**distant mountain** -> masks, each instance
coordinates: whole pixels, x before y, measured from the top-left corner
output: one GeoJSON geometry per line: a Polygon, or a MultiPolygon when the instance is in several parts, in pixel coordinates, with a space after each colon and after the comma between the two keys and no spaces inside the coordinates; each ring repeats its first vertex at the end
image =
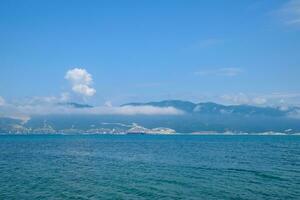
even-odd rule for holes
{"type": "MultiPolygon", "coordinates": [[[[173,115],[146,115],[138,114],[140,115],[96,114],[73,114],[39,115],[31,116],[30,120],[25,122],[18,120],[6,118],[0,118],[0,132],[5,133],[99,133],[121,133],[132,132],[132,127],[135,130],[147,130],[147,132],[155,130],[173,130],[179,133],[212,133],[216,132],[221,133],[229,132],[234,133],[249,133],[278,132],[288,134],[300,133],[300,107],[283,108],[275,107],[262,107],[247,105],[223,105],[211,102],[199,103],[193,103],[188,101],[172,100],[165,100],[165,101],[141,103],[129,103],[120,106],[142,106],[167,107],[172,107],[182,111],[183,114],[173,115]]],[[[59,105],[70,106],[78,109],[87,108],[93,108],[91,105],[70,102],[59,105]]]]}
{"type": "Polygon", "coordinates": [[[86,104],[81,104],[73,102],[67,102],[65,103],[59,103],[59,105],[70,106],[70,107],[79,108],[92,108],[93,106],[86,104]]]}
{"type": "Polygon", "coordinates": [[[161,107],[173,107],[177,109],[182,110],[188,113],[209,114],[233,114],[249,116],[252,115],[256,115],[273,116],[271,117],[278,116],[283,116],[287,114],[290,110],[283,111],[278,108],[268,107],[259,107],[247,105],[233,105],[227,106],[211,102],[201,103],[196,104],[188,101],[172,100],[168,100],[164,101],[157,102],[139,103],[131,103],[121,105],[123,106],[143,106],[147,105],[161,107]]]}
{"type": "Polygon", "coordinates": [[[21,120],[13,119],[5,117],[1,117],[3,118],[0,118],[0,133],[8,133],[13,130],[16,126],[18,126],[22,124],[22,121],[21,120]]]}

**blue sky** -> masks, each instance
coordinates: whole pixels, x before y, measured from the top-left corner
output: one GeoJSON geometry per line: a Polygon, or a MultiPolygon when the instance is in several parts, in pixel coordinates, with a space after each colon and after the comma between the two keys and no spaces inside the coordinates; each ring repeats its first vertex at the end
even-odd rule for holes
{"type": "Polygon", "coordinates": [[[300,0],[287,1],[279,0],[266,1],[262,0],[226,1],[143,1],[54,1],[1,1],[0,3],[0,96],[7,101],[37,97],[58,97],[65,93],[75,100],[80,100],[96,104],[102,104],[107,101],[117,104],[133,101],[147,101],[169,99],[180,99],[196,101],[216,101],[222,103],[273,104],[281,103],[298,104],[300,97],[300,0]],[[83,69],[92,79],[87,86],[97,91],[92,95],[83,95],[75,91],[73,82],[66,78],[67,72],[75,68],[83,69]]]}

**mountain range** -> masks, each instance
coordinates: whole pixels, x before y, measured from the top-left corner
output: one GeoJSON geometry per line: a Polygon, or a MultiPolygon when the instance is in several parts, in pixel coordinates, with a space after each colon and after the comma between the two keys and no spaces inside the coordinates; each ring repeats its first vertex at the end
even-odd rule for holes
{"type": "MultiPolygon", "coordinates": [[[[263,107],[248,105],[223,105],[211,102],[199,103],[177,100],[165,100],[165,101],[141,103],[129,103],[119,106],[122,108],[137,108],[141,107],[162,108],[173,108],[181,112],[181,114],[166,114],[162,115],[158,114],[149,115],[139,114],[126,115],[115,113],[117,114],[84,114],[76,113],[72,114],[68,113],[64,114],[37,114],[30,116],[30,120],[24,122],[20,120],[6,117],[0,118],[0,132],[3,133],[125,133],[137,127],[142,127],[146,130],[157,130],[157,128],[166,128],[178,133],[231,133],[235,134],[246,133],[277,133],[294,134],[300,132],[300,107],[263,107]]],[[[92,105],[69,102],[67,103],[60,103],[59,106],[67,107],[71,107],[75,109],[89,109],[94,108],[92,105]]]]}

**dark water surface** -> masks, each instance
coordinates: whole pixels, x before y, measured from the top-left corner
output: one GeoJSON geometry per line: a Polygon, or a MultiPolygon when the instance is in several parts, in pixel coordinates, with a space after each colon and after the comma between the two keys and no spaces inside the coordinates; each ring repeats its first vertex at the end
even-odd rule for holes
{"type": "Polygon", "coordinates": [[[109,199],[248,199],[300,199],[300,136],[162,136],[130,135],[118,136],[108,135],[66,136],[42,135],[38,136],[0,136],[0,199],[109,199]]]}

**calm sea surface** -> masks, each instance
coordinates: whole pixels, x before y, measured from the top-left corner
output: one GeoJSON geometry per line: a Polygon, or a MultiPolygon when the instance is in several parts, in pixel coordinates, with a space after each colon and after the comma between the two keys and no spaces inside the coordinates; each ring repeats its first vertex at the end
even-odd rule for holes
{"type": "Polygon", "coordinates": [[[0,136],[0,199],[6,200],[13,199],[21,200],[46,199],[205,199],[300,199],[300,136],[163,136],[129,135],[118,136],[108,135],[68,136],[34,135],[36,136],[0,136]]]}

